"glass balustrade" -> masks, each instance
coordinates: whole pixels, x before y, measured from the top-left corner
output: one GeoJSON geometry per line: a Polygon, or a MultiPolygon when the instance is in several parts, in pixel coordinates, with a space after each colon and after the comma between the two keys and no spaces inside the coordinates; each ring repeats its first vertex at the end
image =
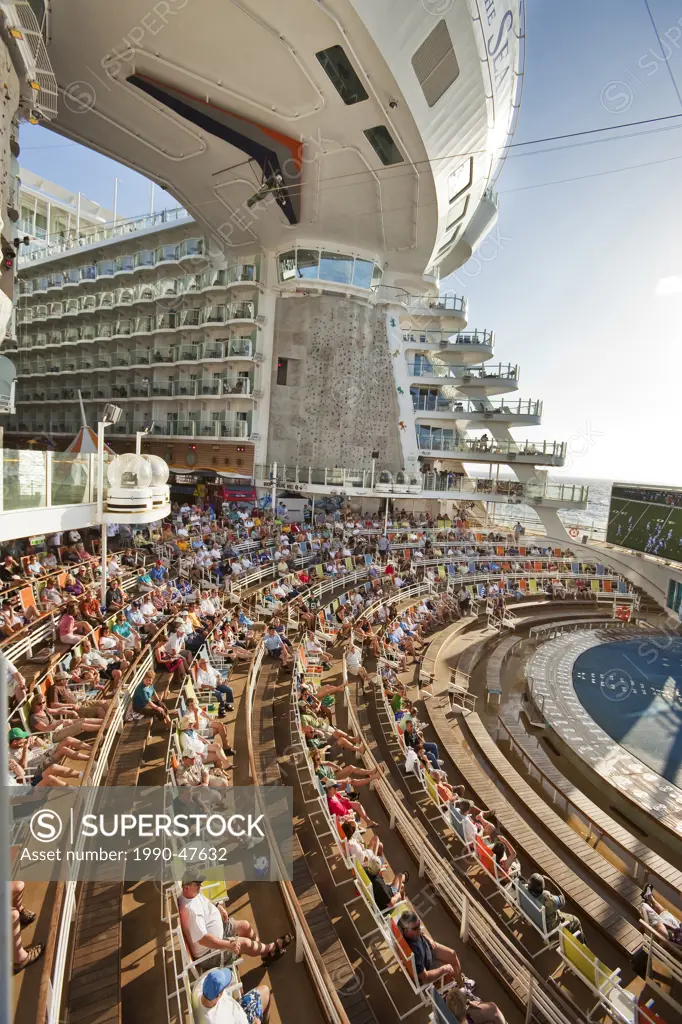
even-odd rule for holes
{"type": "Polygon", "coordinates": [[[460,332],[452,334],[446,331],[420,331],[403,332],[403,343],[410,345],[430,346],[434,349],[452,346],[472,346],[492,348],[494,343],[494,332],[476,330],[472,332],[460,332]]]}
{"type": "Polygon", "coordinates": [[[3,453],[3,511],[13,511],[30,508],[41,508],[46,506],[47,498],[47,457],[53,453],[6,449],[3,453]]]}

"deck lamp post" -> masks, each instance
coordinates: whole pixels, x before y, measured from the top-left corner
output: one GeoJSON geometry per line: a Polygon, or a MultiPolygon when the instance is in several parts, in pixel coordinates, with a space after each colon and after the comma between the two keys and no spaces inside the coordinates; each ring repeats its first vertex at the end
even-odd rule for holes
{"type": "Polygon", "coordinates": [[[97,519],[101,526],[101,548],[100,552],[101,572],[100,593],[101,605],[104,610],[106,603],[106,593],[107,525],[104,520],[104,433],[107,426],[117,424],[122,414],[122,408],[108,403],[105,407],[102,420],[98,421],[97,466],[97,519]]]}

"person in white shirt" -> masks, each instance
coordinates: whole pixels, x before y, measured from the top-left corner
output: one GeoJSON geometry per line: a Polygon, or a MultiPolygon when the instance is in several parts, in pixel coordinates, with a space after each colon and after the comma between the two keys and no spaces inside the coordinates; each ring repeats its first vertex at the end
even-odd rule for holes
{"type": "Polygon", "coordinates": [[[369,677],[367,672],[362,665],[362,654],[360,649],[351,641],[346,646],[346,665],[348,673],[351,677],[361,679],[361,692],[364,693],[364,685],[368,682],[369,677]]]}
{"type": "Polygon", "coordinates": [[[194,1024],[253,1024],[264,1021],[270,998],[270,991],[267,986],[261,985],[249,991],[240,997],[235,997],[229,987],[234,983],[233,972],[228,967],[214,969],[199,978],[193,985],[191,999],[194,1024]]]}
{"type": "Polygon", "coordinates": [[[184,649],[183,623],[176,621],[171,626],[167,641],[164,645],[163,650],[169,657],[176,658],[180,658],[185,664],[185,670],[189,672],[189,668],[191,661],[191,653],[184,649]]]}
{"type": "Polygon", "coordinates": [[[289,932],[270,943],[262,942],[248,922],[230,917],[222,902],[214,904],[200,891],[204,879],[195,871],[183,880],[182,892],[178,900],[181,923],[191,955],[195,960],[212,950],[229,952],[237,956],[260,956],[266,963],[278,959],[293,940],[293,936],[289,932]]]}
{"type": "Polygon", "coordinates": [[[16,667],[4,654],[0,653],[0,661],[5,663],[7,670],[7,683],[9,696],[18,703],[25,699],[27,695],[26,681],[22,674],[18,671],[16,667]]]}
{"type": "Polygon", "coordinates": [[[184,756],[191,754],[199,757],[203,763],[215,764],[224,771],[230,767],[229,763],[223,752],[222,740],[220,736],[210,741],[203,738],[195,728],[196,722],[194,716],[186,715],[178,720],[178,730],[180,745],[184,756]]]}

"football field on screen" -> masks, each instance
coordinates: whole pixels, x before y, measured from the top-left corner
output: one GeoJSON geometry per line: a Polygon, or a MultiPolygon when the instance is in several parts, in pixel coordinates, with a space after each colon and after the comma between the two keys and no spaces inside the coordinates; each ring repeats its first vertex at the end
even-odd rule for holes
{"type": "Polygon", "coordinates": [[[613,497],[611,501],[607,531],[607,542],[673,560],[682,561],[682,508],[613,497]]]}

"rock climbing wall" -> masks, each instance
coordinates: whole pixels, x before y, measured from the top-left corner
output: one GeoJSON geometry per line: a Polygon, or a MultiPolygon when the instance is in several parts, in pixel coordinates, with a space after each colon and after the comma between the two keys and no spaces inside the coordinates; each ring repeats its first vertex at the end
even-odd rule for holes
{"type": "Polygon", "coordinates": [[[372,450],[380,450],[378,466],[395,472],[402,467],[397,394],[387,336],[385,311],[342,296],[322,295],[278,298],[276,307],[268,447],[268,461],[283,464],[322,467],[370,468],[372,450]],[[278,375],[282,378],[286,369],[286,383],[277,383],[278,375]],[[286,367],[277,366],[286,359],[286,367]]]}

